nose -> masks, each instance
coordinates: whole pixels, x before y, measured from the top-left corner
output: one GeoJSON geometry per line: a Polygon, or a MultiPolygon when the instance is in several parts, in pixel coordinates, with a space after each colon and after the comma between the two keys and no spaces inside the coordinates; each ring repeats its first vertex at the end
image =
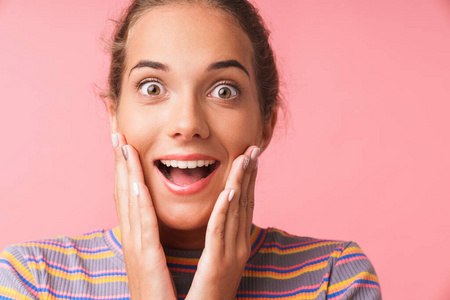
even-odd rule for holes
{"type": "Polygon", "coordinates": [[[173,102],[170,108],[171,110],[167,128],[167,132],[170,137],[178,139],[182,141],[190,141],[196,138],[205,139],[209,137],[210,133],[210,129],[208,125],[207,116],[206,116],[202,106],[202,101],[193,95],[186,94],[186,95],[172,99],[173,102]]]}

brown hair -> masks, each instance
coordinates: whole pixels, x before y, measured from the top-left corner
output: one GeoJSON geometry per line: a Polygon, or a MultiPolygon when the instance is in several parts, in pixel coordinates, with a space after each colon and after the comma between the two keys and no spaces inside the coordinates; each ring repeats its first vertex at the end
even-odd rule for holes
{"type": "Polygon", "coordinates": [[[256,8],[246,0],[134,0],[127,9],[119,22],[117,23],[111,46],[111,62],[108,81],[109,87],[107,94],[105,96],[113,100],[118,107],[120,100],[122,77],[125,65],[126,45],[129,31],[142,15],[150,9],[156,7],[174,3],[202,3],[208,6],[219,9],[233,17],[250,39],[253,49],[253,62],[260,106],[260,112],[266,122],[269,121],[272,111],[280,106],[280,86],[278,73],[273,52],[269,42],[269,32],[265,25],[256,8]]]}

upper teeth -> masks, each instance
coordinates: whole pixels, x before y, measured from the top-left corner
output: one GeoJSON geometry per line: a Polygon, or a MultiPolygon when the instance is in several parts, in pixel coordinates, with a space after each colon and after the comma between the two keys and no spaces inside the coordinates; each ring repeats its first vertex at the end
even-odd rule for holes
{"type": "Polygon", "coordinates": [[[168,160],[160,160],[162,164],[163,164],[169,167],[176,167],[182,169],[190,168],[191,169],[198,167],[208,166],[215,163],[215,160],[202,160],[188,161],[168,160]]]}

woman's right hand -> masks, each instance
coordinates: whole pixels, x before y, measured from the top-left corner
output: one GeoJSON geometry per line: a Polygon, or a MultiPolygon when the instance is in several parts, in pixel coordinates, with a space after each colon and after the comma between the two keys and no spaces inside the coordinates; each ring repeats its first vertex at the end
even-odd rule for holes
{"type": "Polygon", "coordinates": [[[145,184],[142,168],[138,153],[132,146],[128,145],[124,136],[115,132],[112,137],[115,154],[115,184],[114,197],[121,230],[122,245],[131,298],[132,300],[149,299],[176,299],[176,290],[169,270],[167,266],[165,254],[159,238],[158,224],[155,212],[149,192],[145,184]]]}

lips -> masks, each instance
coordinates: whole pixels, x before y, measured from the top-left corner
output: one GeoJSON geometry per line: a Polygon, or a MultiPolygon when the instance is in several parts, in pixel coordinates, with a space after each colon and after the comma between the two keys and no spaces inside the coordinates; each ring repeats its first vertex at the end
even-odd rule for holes
{"type": "Polygon", "coordinates": [[[206,187],[211,180],[220,164],[220,163],[217,159],[207,156],[199,154],[192,154],[188,155],[170,155],[162,157],[154,162],[160,178],[168,189],[174,193],[184,195],[196,193],[206,187]]]}

